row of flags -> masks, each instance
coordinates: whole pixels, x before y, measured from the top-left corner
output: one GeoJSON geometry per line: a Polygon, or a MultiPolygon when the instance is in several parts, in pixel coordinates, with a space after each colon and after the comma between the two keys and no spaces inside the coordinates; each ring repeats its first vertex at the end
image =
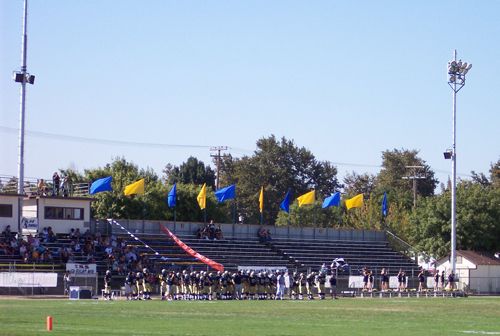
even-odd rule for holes
{"type": "MultiPolygon", "coordinates": [[[[112,183],[112,176],[99,179],[92,183],[90,190],[90,194],[95,194],[101,192],[112,190],[111,181],[112,183]]],[[[219,203],[236,198],[236,187],[234,184],[215,191],[215,197],[219,203]]],[[[144,187],[145,181],[144,178],[126,186],[124,190],[124,195],[144,194],[144,187]]],[[[341,195],[339,191],[323,199],[322,208],[326,208],[334,206],[340,206],[341,202],[341,195]]],[[[300,207],[314,203],[316,199],[315,190],[312,190],[296,198],[300,207]]],[[[345,200],[346,209],[359,208],[363,206],[364,202],[363,194],[359,194],[351,198],[345,200]]],[[[197,197],[198,204],[201,210],[206,210],[207,187],[204,183],[197,197]]],[[[167,203],[170,208],[175,208],[176,204],[177,194],[176,184],[175,183],[167,195],[167,203]]],[[[291,200],[291,194],[289,190],[280,204],[280,209],[288,213],[291,200]]],[[[261,187],[259,195],[259,210],[262,215],[264,209],[264,187],[261,187]]],[[[388,211],[387,194],[384,192],[382,203],[382,216],[387,216],[388,211]]]]}

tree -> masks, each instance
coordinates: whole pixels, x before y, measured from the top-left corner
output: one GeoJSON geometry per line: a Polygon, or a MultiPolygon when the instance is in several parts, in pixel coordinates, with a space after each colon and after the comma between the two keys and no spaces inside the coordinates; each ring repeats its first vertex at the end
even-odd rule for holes
{"type": "Polygon", "coordinates": [[[344,185],[344,192],[350,195],[354,195],[362,193],[366,195],[370,195],[374,190],[376,186],[376,176],[368,173],[359,174],[355,172],[349,173],[343,179],[344,185]]]}
{"type": "Polygon", "coordinates": [[[85,176],[86,180],[93,181],[108,176],[112,176],[113,180],[112,185],[113,191],[100,193],[93,196],[95,200],[92,204],[92,209],[93,213],[96,218],[117,218],[140,219],[164,219],[164,208],[166,189],[162,184],[157,175],[150,169],[140,169],[135,164],[128,162],[123,158],[115,158],[113,162],[101,168],[85,170],[85,176]],[[140,195],[124,196],[123,191],[125,186],[143,178],[145,179],[145,195],[140,195]]]}
{"type": "Polygon", "coordinates": [[[178,166],[174,166],[168,163],[163,171],[165,175],[167,182],[170,184],[178,183],[202,185],[204,183],[213,188],[215,187],[215,173],[209,165],[205,166],[204,162],[199,160],[192,156],[187,159],[187,161],[178,166]]]}
{"type": "Polygon", "coordinates": [[[257,149],[252,156],[245,156],[240,159],[226,158],[222,160],[221,179],[229,184],[237,183],[237,193],[238,211],[253,222],[259,222],[258,196],[262,185],[264,188],[264,215],[266,223],[274,224],[278,214],[280,202],[289,189],[297,196],[314,188],[318,195],[329,195],[340,188],[336,175],[338,170],[328,162],[316,160],[313,154],[305,148],[296,146],[294,142],[285,138],[279,140],[273,135],[266,138],[262,138],[257,141],[257,149]]]}
{"type": "MultiPolygon", "coordinates": [[[[489,252],[496,252],[500,247],[500,242],[498,238],[500,234],[500,190],[496,188],[472,181],[461,181],[457,186],[457,249],[466,249],[489,252]]],[[[412,243],[419,249],[437,257],[442,257],[448,254],[450,250],[451,214],[450,191],[446,192],[440,195],[423,199],[417,209],[410,217],[411,230],[410,234],[412,243]]]]}
{"type": "Polygon", "coordinates": [[[497,159],[499,160],[495,163],[492,163],[489,171],[490,173],[490,180],[492,184],[495,188],[500,188],[500,159],[497,159]]]}
{"type": "MultiPolygon", "coordinates": [[[[200,185],[178,183],[177,188],[176,217],[177,221],[201,222],[204,218],[203,210],[200,209],[197,201],[197,197],[200,191],[201,187],[200,185]]],[[[206,204],[207,220],[212,219],[217,222],[227,222],[230,220],[218,205],[214,195],[212,192],[207,192],[207,202],[206,204]]],[[[165,219],[170,220],[174,220],[174,209],[168,208],[166,211],[165,219]]],[[[167,189],[170,190],[172,186],[170,184],[167,189]]]]}
{"type": "Polygon", "coordinates": [[[424,160],[418,157],[418,150],[397,149],[382,151],[382,168],[377,177],[378,188],[391,194],[399,200],[405,200],[405,206],[409,209],[413,203],[412,189],[413,191],[413,181],[410,179],[403,179],[403,177],[413,174],[413,170],[406,168],[409,166],[421,166],[424,168],[415,170],[418,176],[422,178],[417,181],[417,195],[425,197],[434,195],[434,191],[438,182],[434,175],[434,173],[424,160]]]}

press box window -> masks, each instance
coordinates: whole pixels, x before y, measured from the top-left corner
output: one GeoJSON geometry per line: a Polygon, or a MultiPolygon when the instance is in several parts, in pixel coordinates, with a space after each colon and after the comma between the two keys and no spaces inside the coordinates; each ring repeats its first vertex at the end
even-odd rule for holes
{"type": "Polygon", "coordinates": [[[13,208],[12,204],[0,204],[0,217],[13,217],[13,208]]]}
{"type": "Polygon", "coordinates": [[[55,207],[45,207],[45,219],[55,219],[78,220],[83,220],[83,208],[77,208],[55,207]]]}

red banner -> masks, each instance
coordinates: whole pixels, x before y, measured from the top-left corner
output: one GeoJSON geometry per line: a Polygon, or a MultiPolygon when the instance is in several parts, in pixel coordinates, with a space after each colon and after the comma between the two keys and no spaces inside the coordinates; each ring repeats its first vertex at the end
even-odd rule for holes
{"type": "Polygon", "coordinates": [[[215,269],[215,270],[223,272],[224,270],[224,266],[200,254],[184,243],[175,235],[167,228],[163,225],[160,225],[162,231],[175,241],[175,243],[191,256],[204,263],[215,269]]]}

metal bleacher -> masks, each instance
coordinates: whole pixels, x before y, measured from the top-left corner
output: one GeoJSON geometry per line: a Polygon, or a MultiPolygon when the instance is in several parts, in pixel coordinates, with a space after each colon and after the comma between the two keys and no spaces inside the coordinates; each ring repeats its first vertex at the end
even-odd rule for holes
{"type": "Polygon", "coordinates": [[[375,272],[379,272],[383,268],[388,268],[393,271],[397,271],[400,267],[408,273],[418,273],[418,266],[413,260],[402,254],[393,250],[387,241],[342,241],[330,240],[278,239],[274,239],[271,244],[277,251],[289,257],[301,269],[317,268],[324,263],[328,265],[336,258],[344,258],[349,265],[352,274],[357,274],[364,266],[375,272]]]}
{"type": "MultiPolygon", "coordinates": [[[[278,238],[266,243],[262,243],[255,239],[233,237],[220,240],[212,240],[198,239],[188,235],[178,235],[182,241],[197,252],[223,265],[227,270],[234,270],[241,266],[285,267],[298,270],[314,270],[319,268],[323,263],[330,264],[334,258],[343,257],[350,266],[350,273],[357,274],[363,267],[367,267],[377,273],[384,267],[392,271],[402,268],[409,274],[418,274],[418,266],[414,261],[402,254],[393,250],[387,241],[356,241],[278,238]]],[[[169,238],[161,234],[148,235],[144,234],[135,234],[149,246],[159,253],[159,255],[144,247],[142,243],[132,240],[127,244],[135,246],[140,254],[146,254],[153,263],[157,269],[171,267],[197,269],[207,269],[205,265],[186,253],[169,238]]],[[[131,237],[119,236],[124,240],[131,237]]]]}

